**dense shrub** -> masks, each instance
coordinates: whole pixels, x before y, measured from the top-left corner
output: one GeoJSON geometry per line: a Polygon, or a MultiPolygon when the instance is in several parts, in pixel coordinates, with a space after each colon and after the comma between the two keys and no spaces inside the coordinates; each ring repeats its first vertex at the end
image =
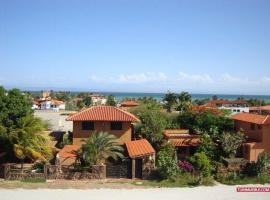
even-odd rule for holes
{"type": "Polygon", "coordinates": [[[177,174],[178,170],[179,170],[175,159],[175,149],[171,145],[167,145],[163,147],[162,147],[158,153],[157,156],[157,167],[161,177],[165,179],[169,178],[177,174]]]}
{"type": "Polygon", "coordinates": [[[204,152],[199,152],[201,153],[197,153],[193,155],[190,159],[191,164],[195,167],[195,171],[196,169],[202,176],[207,177],[211,175],[212,167],[210,161],[204,152]]]}
{"type": "Polygon", "coordinates": [[[259,155],[257,162],[253,163],[248,163],[243,171],[247,176],[261,176],[267,173],[267,168],[270,163],[270,159],[268,155],[265,153],[263,153],[259,155]]]}

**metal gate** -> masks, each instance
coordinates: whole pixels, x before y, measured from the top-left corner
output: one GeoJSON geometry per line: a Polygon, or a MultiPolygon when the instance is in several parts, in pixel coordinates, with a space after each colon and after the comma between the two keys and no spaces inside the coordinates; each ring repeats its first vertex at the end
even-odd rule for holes
{"type": "Polygon", "coordinates": [[[131,160],[129,158],[125,158],[120,161],[107,163],[106,166],[106,177],[109,178],[131,178],[131,160]]]}

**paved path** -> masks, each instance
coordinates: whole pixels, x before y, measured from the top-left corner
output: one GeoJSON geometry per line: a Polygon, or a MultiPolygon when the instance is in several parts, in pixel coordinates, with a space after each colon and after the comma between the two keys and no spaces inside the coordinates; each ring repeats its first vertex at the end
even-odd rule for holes
{"type": "Polygon", "coordinates": [[[228,186],[218,185],[220,186],[208,187],[183,188],[141,189],[90,189],[86,190],[66,189],[22,189],[0,189],[0,199],[3,200],[53,200],[55,199],[60,200],[80,200],[78,199],[87,200],[145,200],[212,200],[270,200],[270,193],[236,193],[236,186],[228,186]]]}

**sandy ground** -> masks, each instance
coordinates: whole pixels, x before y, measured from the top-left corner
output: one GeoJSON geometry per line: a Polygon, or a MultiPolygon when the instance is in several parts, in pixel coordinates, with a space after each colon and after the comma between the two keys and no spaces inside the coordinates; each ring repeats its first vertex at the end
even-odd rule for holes
{"type": "Polygon", "coordinates": [[[66,121],[65,119],[69,116],[65,115],[61,115],[61,113],[68,113],[71,111],[64,111],[56,112],[49,110],[35,110],[34,115],[44,120],[44,121],[48,121],[51,127],[50,128],[54,131],[72,131],[73,127],[72,122],[70,121],[66,121]]]}
{"type": "Polygon", "coordinates": [[[197,200],[195,199],[204,200],[270,200],[270,193],[236,193],[236,186],[230,186],[218,185],[220,186],[208,187],[184,188],[163,188],[141,189],[88,189],[84,190],[74,189],[10,189],[0,189],[0,199],[3,200],[45,200],[49,199],[52,200],[56,199],[59,200],[77,200],[81,199],[98,200],[108,200],[106,199],[115,200],[159,200],[197,200]]]}

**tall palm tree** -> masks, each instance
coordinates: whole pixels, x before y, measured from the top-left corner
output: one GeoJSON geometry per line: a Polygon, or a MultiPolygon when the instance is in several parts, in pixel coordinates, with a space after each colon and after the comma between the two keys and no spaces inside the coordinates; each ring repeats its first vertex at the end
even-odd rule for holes
{"type": "Polygon", "coordinates": [[[172,92],[168,91],[163,98],[164,103],[165,103],[164,105],[167,110],[167,112],[171,112],[174,105],[176,105],[177,101],[177,95],[174,93],[170,93],[172,92]]]}
{"type": "Polygon", "coordinates": [[[187,92],[181,92],[179,96],[178,97],[178,106],[177,110],[181,112],[181,113],[190,109],[192,105],[192,100],[191,95],[187,92]]]}
{"type": "Polygon", "coordinates": [[[122,158],[123,156],[122,151],[123,153],[123,147],[118,144],[117,139],[115,136],[110,134],[106,132],[101,132],[94,134],[88,139],[84,145],[82,145],[81,151],[81,155],[83,159],[84,160],[91,165],[99,165],[104,164],[106,160],[110,157],[116,160],[118,158],[122,158]]]}
{"type": "Polygon", "coordinates": [[[20,159],[21,161],[21,167],[23,170],[24,158],[28,158],[33,161],[37,160],[41,160],[46,161],[51,158],[52,152],[52,150],[49,144],[50,140],[50,138],[48,135],[44,134],[45,127],[46,127],[42,121],[38,118],[36,118],[32,115],[28,115],[28,116],[21,118],[18,124],[18,128],[15,129],[10,132],[10,138],[13,142],[14,146],[13,149],[16,157],[20,159]]]}

